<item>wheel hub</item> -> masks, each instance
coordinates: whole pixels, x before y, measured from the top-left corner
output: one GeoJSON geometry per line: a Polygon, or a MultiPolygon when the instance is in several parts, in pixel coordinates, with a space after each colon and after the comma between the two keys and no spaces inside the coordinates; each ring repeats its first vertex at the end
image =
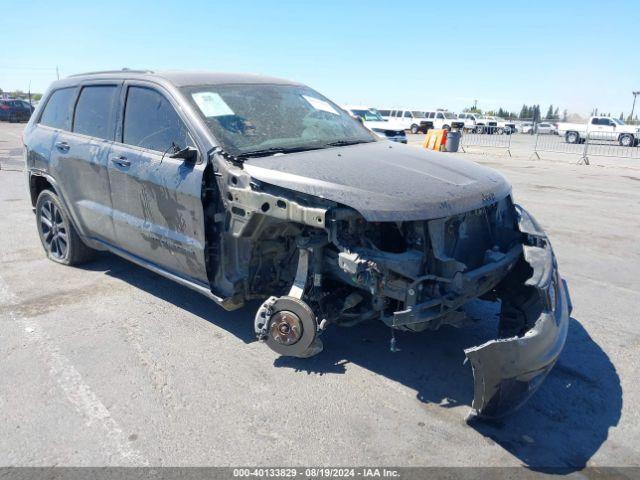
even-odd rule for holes
{"type": "Polygon", "coordinates": [[[292,345],[299,341],[299,340],[302,335],[302,324],[299,317],[294,312],[283,310],[274,314],[271,320],[270,330],[270,334],[277,343],[281,345],[292,345]]]}
{"type": "Polygon", "coordinates": [[[322,351],[322,342],[317,338],[318,328],[317,318],[312,309],[301,299],[287,296],[281,297],[271,297],[264,302],[255,314],[254,327],[259,340],[264,341],[269,348],[281,355],[302,358],[310,357],[322,351]]]}

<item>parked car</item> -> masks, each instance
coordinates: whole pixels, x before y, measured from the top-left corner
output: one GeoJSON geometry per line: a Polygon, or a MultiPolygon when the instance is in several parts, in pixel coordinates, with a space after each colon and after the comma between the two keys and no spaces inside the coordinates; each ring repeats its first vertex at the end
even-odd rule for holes
{"type": "Polygon", "coordinates": [[[435,129],[443,129],[447,130],[456,129],[462,129],[465,125],[464,121],[462,121],[454,114],[450,112],[441,110],[434,111],[428,111],[424,112],[424,117],[432,121],[435,129]]]}
{"type": "Polygon", "coordinates": [[[520,133],[529,134],[535,133],[534,132],[534,126],[533,122],[520,122],[520,123],[516,125],[516,131],[520,133]]]}
{"type": "Polygon", "coordinates": [[[592,116],[586,124],[560,122],[557,127],[558,134],[564,137],[566,142],[574,144],[584,142],[588,135],[589,139],[600,140],[609,140],[617,142],[620,146],[630,147],[637,146],[640,140],[640,127],[625,124],[622,120],[615,118],[603,116],[592,116]]]}
{"type": "Polygon", "coordinates": [[[412,134],[425,133],[430,129],[434,128],[433,122],[425,117],[425,112],[413,110],[393,109],[378,109],[382,117],[388,120],[394,124],[394,129],[396,126],[405,130],[410,130],[412,134]]]}
{"type": "Polygon", "coordinates": [[[404,129],[400,128],[393,128],[393,124],[389,121],[383,118],[376,110],[369,107],[347,105],[343,107],[349,114],[363,123],[364,125],[378,136],[385,139],[401,143],[407,143],[407,138],[404,129]]]}
{"type": "Polygon", "coordinates": [[[484,418],[500,417],[519,407],[540,385],[560,354],[567,334],[571,304],[549,240],[531,214],[513,202],[510,185],[499,173],[458,156],[382,141],[327,98],[304,85],[275,78],[233,74],[176,72],[158,73],[131,70],[80,75],[54,82],[25,129],[24,138],[28,182],[38,234],[49,260],[70,266],[91,259],[96,250],[107,250],[202,293],[226,309],[237,309],[251,299],[263,299],[252,325],[258,338],[279,355],[306,358],[322,351],[321,334],[329,327],[377,320],[396,330],[416,331],[464,325],[464,305],[477,298],[500,301],[501,315],[498,338],[464,350],[474,372],[475,391],[471,413],[484,418]]]}
{"type": "Polygon", "coordinates": [[[557,135],[558,131],[556,127],[551,123],[546,122],[542,122],[535,125],[535,133],[542,134],[553,134],[557,135]]]}
{"type": "Polygon", "coordinates": [[[4,121],[15,122],[28,121],[34,109],[28,102],[18,99],[0,99],[0,120],[4,121]]]}

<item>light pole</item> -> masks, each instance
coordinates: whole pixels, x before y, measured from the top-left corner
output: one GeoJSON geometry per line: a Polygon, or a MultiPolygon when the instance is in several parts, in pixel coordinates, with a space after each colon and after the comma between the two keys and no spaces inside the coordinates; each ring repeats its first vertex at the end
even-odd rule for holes
{"type": "Polygon", "coordinates": [[[640,95],[640,91],[633,91],[632,93],[634,98],[630,117],[630,122],[633,122],[633,117],[635,106],[636,100],[636,96],[639,95],[640,95]]]}

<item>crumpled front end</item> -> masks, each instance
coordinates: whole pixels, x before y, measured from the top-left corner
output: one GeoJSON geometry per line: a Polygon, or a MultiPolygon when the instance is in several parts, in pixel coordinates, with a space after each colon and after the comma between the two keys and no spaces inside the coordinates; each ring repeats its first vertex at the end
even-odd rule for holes
{"type": "Polygon", "coordinates": [[[538,388],[555,363],[565,343],[572,306],[566,284],[559,274],[554,254],[548,239],[533,217],[521,207],[517,207],[519,215],[519,228],[526,240],[521,261],[503,280],[495,290],[502,302],[499,332],[499,338],[478,346],[467,349],[465,353],[471,364],[474,376],[474,397],[470,417],[497,418],[507,415],[522,406],[538,388]]]}
{"type": "MultiPolygon", "coordinates": [[[[305,183],[304,191],[292,190],[293,184],[272,185],[268,179],[302,182],[301,171],[281,172],[274,167],[305,164],[304,156],[293,159],[270,158],[270,170],[253,165],[251,177],[238,169],[218,177],[224,188],[225,214],[213,212],[212,235],[221,230],[220,248],[210,250],[215,290],[236,303],[253,298],[266,299],[256,313],[254,324],[256,336],[279,355],[305,358],[322,352],[321,334],[328,328],[379,320],[392,329],[389,348],[396,352],[394,331],[433,331],[445,325],[463,327],[469,323],[464,306],[475,299],[501,301],[502,311],[498,339],[465,350],[476,379],[473,415],[486,418],[499,417],[517,409],[535,390],[554,364],[564,344],[571,307],[566,287],[559,275],[551,246],[544,232],[529,214],[512,202],[509,185],[500,177],[487,175],[481,185],[456,170],[434,167],[433,178],[448,177],[401,196],[404,186],[395,185],[371,203],[369,195],[356,195],[353,187],[343,189],[332,176],[340,175],[329,168],[315,184],[305,183]],[[415,195],[415,191],[447,186],[447,196],[415,195]]],[[[366,186],[371,192],[382,177],[366,186]]]]}

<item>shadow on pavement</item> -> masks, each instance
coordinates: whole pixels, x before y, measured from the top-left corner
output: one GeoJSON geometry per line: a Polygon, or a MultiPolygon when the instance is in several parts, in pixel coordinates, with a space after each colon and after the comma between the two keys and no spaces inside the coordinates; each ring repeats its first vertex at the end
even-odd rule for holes
{"type": "MultiPolygon", "coordinates": [[[[558,362],[541,387],[522,409],[506,419],[491,423],[473,420],[469,426],[508,451],[532,470],[561,473],[582,469],[607,438],[609,428],[618,424],[622,406],[622,391],[616,369],[605,352],[597,345],[578,321],[572,318],[565,348],[558,362]]],[[[468,327],[460,330],[448,327],[419,333],[395,332],[399,352],[392,353],[389,348],[391,331],[380,322],[365,323],[349,328],[330,327],[323,335],[324,352],[307,360],[280,356],[274,362],[274,366],[305,374],[332,375],[345,373],[347,364],[356,364],[415,390],[418,401],[439,404],[443,409],[461,405],[470,407],[473,393],[473,379],[470,365],[463,365],[465,348],[482,343],[495,337],[498,314],[496,305],[476,301],[467,311],[474,322],[468,327]]],[[[111,255],[104,255],[100,260],[85,267],[117,278],[190,312],[226,330],[247,343],[254,341],[253,317],[260,302],[253,302],[246,307],[233,312],[227,312],[199,294],[111,255]]]]}

